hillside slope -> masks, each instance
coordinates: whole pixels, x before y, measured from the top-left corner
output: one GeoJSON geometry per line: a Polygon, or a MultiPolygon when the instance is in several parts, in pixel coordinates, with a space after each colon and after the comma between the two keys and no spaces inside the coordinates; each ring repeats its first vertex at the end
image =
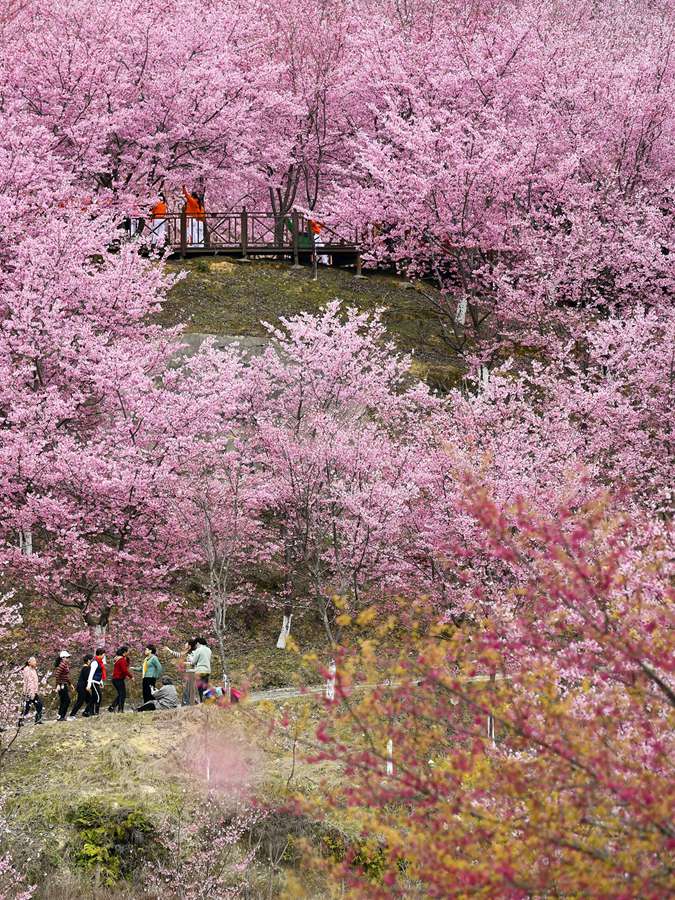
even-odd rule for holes
{"type": "MultiPolygon", "coordinates": [[[[189,859],[208,852],[208,844],[229,825],[241,810],[255,807],[257,798],[268,804],[282,801],[290,778],[305,794],[316,790],[326,770],[297,763],[287,737],[267,729],[272,716],[299,717],[307,725],[318,716],[319,706],[315,698],[296,698],[271,704],[246,702],[240,707],[219,708],[212,705],[151,714],[127,713],[120,715],[104,713],[97,719],[23,727],[2,771],[4,813],[11,822],[10,846],[26,867],[39,900],[99,897],[98,886],[105,885],[107,898],[152,897],[152,872],[164,868],[183,874],[187,884],[194,876],[189,859]],[[181,839],[185,845],[184,861],[178,866],[181,839]],[[215,810],[224,822],[210,819],[215,810]]],[[[289,831],[288,817],[283,812],[263,823],[248,813],[237,840],[228,849],[225,877],[235,885],[245,883],[251,897],[280,896],[287,860],[272,862],[276,855],[269,848],[289,831]],[[252,845],[254,849],[243,874],[237,870],[252,845]]],[[[293,821],[291,831],[311,831],[311,822],[293,821]]]]}
{"type": "MultiPolygon", "coordinates": [[[[265,339],[267,332],[262,322],[276,324],[280,317],[289,317],[302,312],[314,312],[328,302],[337,298],[363,312],[382,310],[383,320],[391,337],[403,352],[414,353],[412,371],[416,376],[427,380],[432,387],[446,388],[457,383],[463,373],[461,362],[448,354],[437,318],[432,310],[408,281],[390,274],[368,272],[363,279],[356,279],[349,270],[320,266],[316,282],[309,268],[295,270],[286,262],[258,261],[246,263],[219,258],[205,257],[188,260],[172,260],[166,264],[171,274],[185,273],[172,290],[158,320],[167,326],[186,325],[189,333],[244,337],[250,339],[265,339]]],[[[424,291],[434,297],[440,296],[426,284],[424,291]]]]}

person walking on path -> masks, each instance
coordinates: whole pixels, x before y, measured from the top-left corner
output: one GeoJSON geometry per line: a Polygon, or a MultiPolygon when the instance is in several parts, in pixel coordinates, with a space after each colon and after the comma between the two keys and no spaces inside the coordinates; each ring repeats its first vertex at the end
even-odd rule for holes
{"type": "Polygon", "coordinates": [[[183,184],[183,194],[186,200],[185,205],[188,244],[202,246],[204,242],[205,217],[204,194],[195,191],[189,192],[183,184]]]}
{"type": "Polygon", "coordinates": [[[134,678],[130,670],[128,656],[129,650],[128,646],[124,645],[117,650],[114,660],[112,679],[112,683],[116,691],[116,696],[113,702],[108,709],[109,712],[119,711],[123,713],[126,699],[126,680],[134,678]]]}
{"type": "Polygon", "coordinates": [[[83,657],[83,664],[80,671],[76,685],[76,700],[71,710],[70,715],[67,720],[74,721],[80,709],[88,703],[87,684],[89,676],[91,663],[93,657],[90,653],[83,657]]]}
{"type": "Polygon", "coordinates": [[[59,703],[58,712],[58,721],[64,721],[66,720],[71,698],[70,691],[72,684],[70,678],[70,653],[66,650],[61,650],[55,662],[54,676],[57,690],[59,703]]]}
{"type": "Polygon", "coordinates": [[[195,673],[196,680],[200,701],[203,702],[204,691],[208,688],[211,671],[211,661],[212,651],[208,646],[204,638],[196,638],[196,648],[191,655],[191,663],[195,673]]]}
{"type": "Polygon", "coordinates": [[[171,678],[165,675],[161,679],[161,686],[158,690],[153,690],[151,699],[143,703],[137,710],[138,712],[170,709],[174,709],[178,707],[178,698],[176,690],[171,678]]]}
{"type": "Polygon", "coordinates": [[[147,644],[145,650],[145,655],[141,669],[142,673],[142,681],[143,701],[146,703],[152,700],[152,690],[155,686],[158,678],[162,675],[162,666],[157,656],[157,647],[153,644],[147,644]]]}
{"type": "Polygon", "coordinates": [[[87,717],[99,715],[103,689],[103,684],[106,680],[105,657],[105,652],[104,648],[97,648],[95,654],[90,663],[90,666],[86,689],[88,697],[87,708],[83,715],[87,717]]]}
{"type": "Polygon", "coordinates": [[[37,660],[35,656],[31,656],[27,661],[22,671],[23,679],[23,705],[22,716],[20,725],[26,717],[33,706],[35,710],[35,724],[42,724],[43,703],[39,693],[39,681],[37,671],[37,660]]]}

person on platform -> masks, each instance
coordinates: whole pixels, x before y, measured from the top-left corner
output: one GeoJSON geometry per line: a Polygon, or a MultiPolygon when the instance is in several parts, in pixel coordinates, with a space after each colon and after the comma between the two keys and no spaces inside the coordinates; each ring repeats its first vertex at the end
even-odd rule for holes
{"type": "Polygon", "coordinates": [[[204,201],[204,194],[194,191],[191,194],[183,185],[183,192],[185,199],[185,211],[187,219],[187,244],[193,246],[204,246],[205,228],[205,221],[206,217],[204,201]]]}
{"type": "Polygon", "coordinates": [[[167,223],[168,207],[165,194],[160,191],[157,200],[152,207],[150,217],[151,221],[150,234],[150,241],[153,246],[159,248],[163,248],[167,240],[167,223]]]}

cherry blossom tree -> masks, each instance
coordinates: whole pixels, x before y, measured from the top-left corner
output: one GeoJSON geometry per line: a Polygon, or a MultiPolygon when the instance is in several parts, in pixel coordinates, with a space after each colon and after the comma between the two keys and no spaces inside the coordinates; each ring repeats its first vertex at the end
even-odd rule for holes
{"type": "Polygon", "coordinates": [[[3,416],[2,497],[9,512],[2,526],[2,565],[43,598],[103,629],[114,606],[145,624],[158,620],[147,611],[162,602],[165,621],[178,611],[163,592],[178,568],[205,564],[218,634],[227,604],[255,590],[254,568],[263,564],[283,572],[282,598],[311,599],[333,637],[331,595],[344,594],[357,606],[377,597],[423,595],[460,616],[472,597],[469,577],[460,603],[447,547],[463,545],[467,572],[491,570],[492,597],[499,598],[501,572],[475,548],[475,526],[461,511],[462,472],[479,475],[501,503],[524,495],[541,511],[551,504],[582,503],[597,487],[620,486],[625,509],[669,513],[672,454],[672,278],[668,241],[672,74],[667,10],[660,4],[509,3],[312,4],[301,17],[283,0],[241,10],[236,3],[103,4],[94,0],[30,1],[4,19],[2,41],[10,47],[20,33],[28,52],[4,55],[0,193],[2,288],[0,407],[3,416]],[[220,202],[274,195],[278,215],[298,199],[336,221],[370,227],[372,258],[436,277],[445,291],[439,310],[451,350],[491,370],[490,383],[440,399],[409,378],[407,361],[396,356],[380,324],[334,308],[272,330],[272,348],[252,364],[210,352],[192,365],[170,368],[179,338],[149,324],[170,283],[160,269],[114,241],[121,208],[186,181],[206,186],[220,202]]]}
{"type": "Polygon", "coordinates": [[[300,16],[291,0],[279,0],[263,6],[261,13],[269,19],[272,36],[270,51],[281,68],[281,88],[291,100],[289,107],[290,118],[288,130],[293,137],[292,146],[275,161],[264,158],[269,182],[269,204],[278,221],[282,222],[295,205],[313,211],[334,179],[334,167],[343,165],[346,140],[355,130],[354,111],[350,96],[353,73],[347,68],[348,50],[353,33],[359,26],[358,14],[349,4],[342,2],[330,4],[317,3],[308,5],[300,16]]]}
{"type": "MultiPolygon", "coordinates": [[[[20,607],[10,592],[0,593],[0,646],[2,650],[2,662],[0,666],[0,687],[1,691],[0,712],[0,766],[2,766],[5,756],[16,738],[19,730],[21,707],[20,675],[21,663],[16,657],[18,650],[18,629],[23,621],[20,607]]],[[[2,817],[0,813],[0,828],[2,824],[2,817]]]]}
{"type": "Polygon", "coordinates": [[[274,342],[265,354],[251,363],[249,388],[255,425],[251,435],[253,457],[264,472],[271,497],[269,505],[289,596],[310,601],[319,612],[330,641],[334,640],[332,595],[346,595],[359,605],[362,592],[403,584],[404,576],[398,541],[407,512],[416,501],[415,475],[423,459],[418,452],[418,436],[438,403],[421,384],[406,385],[407,360],[397,355],[385,336],[382,323],[349,309],[342,315],[337,301],[315,316],[301,315],[270,331],[274,342]]]}
{"type": "Polygon", "coordinates": [[[672,266],[669,253],[672,211],[665,187],[672,179],[672,108],[673,88],[671,15],[666,5],[644,3],[591,5],[584,3],[437,4],[431,1],[404,5],[390,5],[384,18],[379,4],[354,42],[353,68],[359,67],[363,116],[349,152],[351,163],[325,200],[336,218],[372,228],[373,259],[392,261],[412,275],[433,275],[445,292],[440,303],[430,296],[450,350],[471,362],[496,364],[520,348],[551,349],[563,335],[579,337],[599,311],[647,303],[660,307],[672,296],[672,266]]]}
{"type": "MultiPolygon", "coordinates": [[[[110,252],[114,223],[104,212],[78,209],[78,193],[59,165],[37,142],[45,132],[17,115],[2,139],[5,178],[0,203],[4,223],[0,245],[2,297],[0,368],[0,401],[3,448],[0,463],[2,500],[6,511],[0,529],[4,575],[29,590],[38,601],[76,611],[82,624],[105,631],[113,607],[124,611],[126,627],[142,629],[159,620],[146,612],[162,599],[172,571],[190,563],[191,541],[170,514],[169,502],[189,458],[196,417],[204,413],[193,381],[182,391],[168,366],[177,347],[176,334],[149,323],[170,282],[157,267],[141,259],[129,245],[110,252]]],[[[162,615],[168,628],[173,608],[169,601],[162,615]]]]}
{"type": "Polygon", "coordinates": [[[267,51],[265,24],[253,7],[243,10],[239,3],[183,2],[138,4],[130,0],[113,6],[93,0],[68,0],[55,4],[32,0],[14,20],[15,38],[20,32],[25,52],[14,55],[8,70],[9,88],[50,134],[50,146],[83,189],[127,205],[149,200],[161,186],[167,193],[178,191],[184,182],[206,188],[217,205],[239,204],[255,186],[260,156],[283,153],[283,137],[273,124],[287,112],[287,99],[274,88],[279,66],[267,51]]]}

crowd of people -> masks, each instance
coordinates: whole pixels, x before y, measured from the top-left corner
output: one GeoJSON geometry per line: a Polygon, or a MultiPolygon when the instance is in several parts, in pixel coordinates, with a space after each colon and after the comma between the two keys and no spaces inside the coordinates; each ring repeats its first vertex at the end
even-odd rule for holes
{"type": "MultiPolygon", "coordinates": [[[[75,721],[81,712],[82,717],[99,716],[109,672],[105,648],[97,647],[94,654],[85,654],[76,681],[72,682],[71,655],[66,649],[61,650],[55,662],[53,671],[42,679],[43,685],[53,680],[58,699],[58,722],[75,721]]],[[[107,709],[111,713],[124,713],[127,700],[127,682],[132,680],[135,672],[140,675],[143,702],[133,709],[142,712],[177,708],[179,704],[178,694],[172,678],[165,673],[155,644],[146,644],[141,665],[131,666],[129,645],[121,645],[114,656],[110,681],[116,693],[107,709]]],[[[190,705],[223,693],[221,688],[213,689],[210,684],[212,652],[204,638],[199,637],[186,642],[182,650],[175,651],[165,647],[166,652],[178,661],[179,668],[186,674],[182,697],[182,705],[190,705]]],[[[20,725],[34,713],[36,724],[43,724],[44,701],[40,693],[40,681],[37,656],[30,656],[23,669],[23,700],[20,725]]]]}

